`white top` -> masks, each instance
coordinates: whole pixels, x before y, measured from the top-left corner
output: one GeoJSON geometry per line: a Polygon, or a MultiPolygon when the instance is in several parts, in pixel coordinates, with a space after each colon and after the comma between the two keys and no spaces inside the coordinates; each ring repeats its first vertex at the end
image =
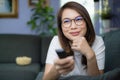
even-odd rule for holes
{"type": "MultiPolygon", "coordinates": [[[[92,46],[92,48],[94,51],[96,56],[97,62],[97,63],[99,70],[103,70],[104,69],[105,55],[105,48],[103,40],[100,36],[96,36],[96,38],[92,46]]],[[[54,36],[50,44],[47,55],[46,62],[46,63],[53,64],[55,59],[59,57],[58,56],[56,52],[54,51],[57,49],[61,49],[61,46],[59,42],[58,36],[54,36]]],[[[71,72],[64,76],[77,75],[87,75],[86,69],[84,69],[84,67],[81,62],[81,58],[82,54],[78,52],[76,52],[74,51],[75,62],[75,66],[73,70],[71,72]]]]}

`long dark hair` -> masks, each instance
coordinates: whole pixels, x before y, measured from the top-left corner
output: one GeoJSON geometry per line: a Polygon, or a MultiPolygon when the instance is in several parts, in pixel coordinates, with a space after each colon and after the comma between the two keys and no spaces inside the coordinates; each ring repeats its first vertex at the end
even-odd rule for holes
{"type": "MultiPolygon", "coordinates": [[[[92,22],[91,21],[90,17],[86,9],[80,4],[76,2],[69,2],[67,3],[61,7],[58,13],[57,19],[58,29],[58,35],[60,42],[60,43],[62,47],[66,52],[68,55],[73,55],[73,52],[69,43],[69,39],[65,37],[62,31],[61,25],[62,27],[61,23],[62,25],[62,19],[61,21],[62,17],[62,14],[65,8],[66,9],[67,8],[72,9],[78,12],[84,19],[86,23],[87,29],[87,33],[86,31],[85,37],[91,47],[93,42],[94,42],[95,38],[95,34],[92,22]]],[[[82,64],[86,66],[87,68],[86,64],[87,66],[87,61],[85,56],[83,54],[82,57],[82,64]]]]}

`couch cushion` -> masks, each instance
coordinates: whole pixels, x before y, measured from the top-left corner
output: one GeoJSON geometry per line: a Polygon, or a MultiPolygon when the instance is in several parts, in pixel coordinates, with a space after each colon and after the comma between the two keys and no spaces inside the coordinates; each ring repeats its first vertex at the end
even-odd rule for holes
{"type": "Polygon", "coordinates": [[[44,67],[46,59],[46,58],[48,50],[51,40],[53,37],[54,36],[51,36],[47,37],[41,37],[41,62],[44,67]]]}
{"type": "Polygon", "coordinates": [[[4,63],[15,62],[16,57],[21,56],[27,56],[32,58],[32,62],[40,62],[40,53],[41,49],[40,44],[40,37],[33,35],[28,35],[12,34],[0,34],[0,63],[4,63]]]}
{"type": "Polygon", "coordinates": [[[40,68],[39,64],[35,64],[37,63],[33,64],[26,66],[20,66],[14,63],[6,64],[8,63],[4,64],[1,63],[0,66],[0,80],[35,80],[36,77],[40,70],[40,68]]]}
{"type": "Polygon", "coordinates": [[[115,68],[120,67],[120,30],[115,30],[117,31],[112,31],[108,33],[106,33],[103,37],[105,44],[106,48],[105,53],[105,72],[112,70],[115,68]]]}

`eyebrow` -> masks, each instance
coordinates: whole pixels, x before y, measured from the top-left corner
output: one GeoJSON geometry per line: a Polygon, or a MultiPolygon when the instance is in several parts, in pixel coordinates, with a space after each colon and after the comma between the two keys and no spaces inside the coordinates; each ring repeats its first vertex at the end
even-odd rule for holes
{"type": "MultiPolygon", "coordinates": [[[[83,16],[79,15],[73,18],[72,19],[75,19],[77,17],[81,17],[83,16]]],[[[71,19],[72,18],[64,18],[62,19],[61,20],[67,19],[71,19]]]]}

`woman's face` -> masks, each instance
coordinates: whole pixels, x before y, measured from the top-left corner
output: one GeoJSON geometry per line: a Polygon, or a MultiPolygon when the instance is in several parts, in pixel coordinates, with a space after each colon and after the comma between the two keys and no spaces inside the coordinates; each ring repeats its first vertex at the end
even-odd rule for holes
{"type": "Polygon", "coordinates": [[[67,8],[67,9],[64,10],[62,14],[62,29],[63,33],[68,39],[72,41],[75,37],[80,37],[85,36],[85,35],[87,31],[86,22],[85,23],[84,19],[79,13],[72,9],[67,8]]]}

